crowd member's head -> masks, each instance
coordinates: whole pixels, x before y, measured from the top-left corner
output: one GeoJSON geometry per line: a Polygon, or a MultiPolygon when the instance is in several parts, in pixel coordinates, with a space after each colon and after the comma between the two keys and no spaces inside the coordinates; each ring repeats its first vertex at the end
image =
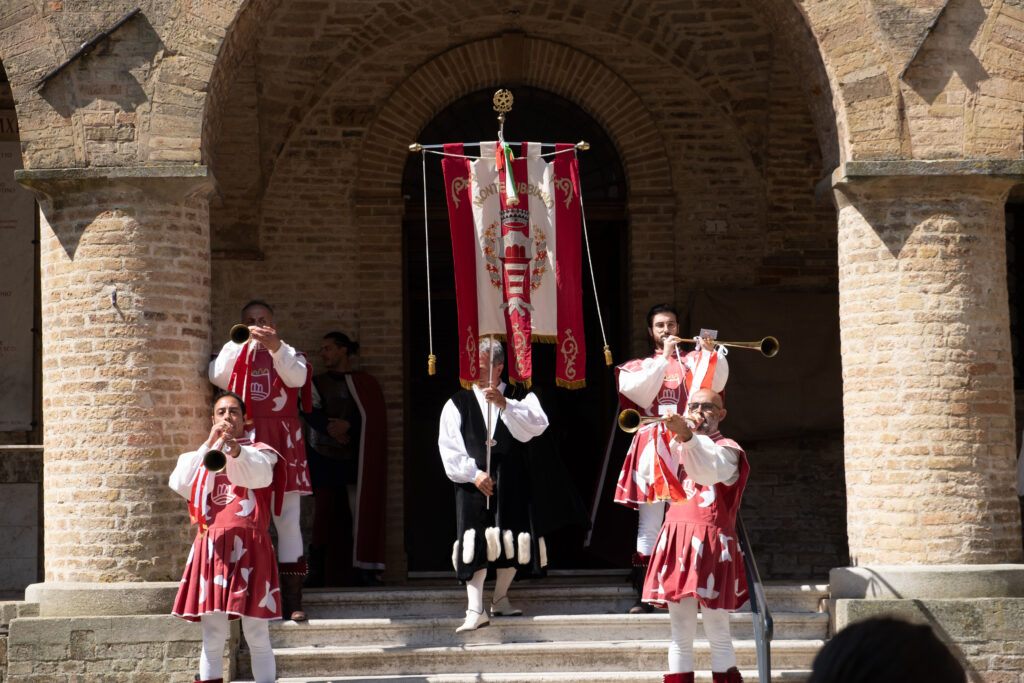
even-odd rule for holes
{"type": "Polygon", "coordinates": [[[966,676],[962,666],[946,646],[936,636],[928,625],[912,624],[895,618],[879,617],[855,623],[842,630],[825,645],[815,658],[808,683],[965,683],[966,676]]]}
{"type": "Polygon", "coordinates": [[[319,352],[327,370],[342,372],[350,370],[351,356],[356,355],[359,349],[359,342],[353,342],[346,334],[339,332],[330,332],[323,337],[319,352]]]}
{"type": "Polygon", "coordinates": [[[273,310],[271,306],[266,302],[262,300],[253,300],[244,305],[241,311],[241,323],[247,326],[253,326],[268,327],[275,330],[273,310]]]}
{"type": "Polygon", "coordinates": [[[478,343],[478,354],[479,372],[477,384],[481,389],[498,386],[505,362],[505,355],[504,348],[500,342],[489,337],[485,337],[478,343]],[[492,360],[492,349],[493,351],[493,363],[492,360]]]}
{"type": "Polygon", "coordinates": [[[649,335],[656,351],[661,349],[665,338],[671,336],[677,336],[679,331],[677,311],[670,305],[663,302],[652,307],[647,314],[647,323],[649,335]]]}

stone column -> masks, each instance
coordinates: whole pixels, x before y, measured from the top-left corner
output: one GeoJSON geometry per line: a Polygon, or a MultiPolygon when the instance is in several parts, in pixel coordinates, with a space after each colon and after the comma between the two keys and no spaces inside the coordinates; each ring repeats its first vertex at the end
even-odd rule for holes
{"type": "MultiPolygon", "coordinates": [[[[210,388],[205,375],[210,351],[210,296],[209,225],[206,192],[211,184],[204,166],[19,171],[18,180],[38,194],[41,211],[41,268],[43,360],[45,583],[36,586],[82,588],[115,582],[178,582],[191,539],[183,500],[166,486],[177,455],[198,445],[208,430],[210,388]]],[[[42,613],[104,613],[98,605],[74,607],[66,600],[41,599],[42,613]]]]}
{"type": "Polygon", "coordinates": [[[1022,171],[1012,162],[848,162],[836,177],[841,334],[844,386],[845,457],[850,555],[854,567],[833,569],[830,575],[833,631],[870,616],[893,615],[930,625],[963,661],[971,680],[980,680],[981,672],[1010,672],[1018,665],[999,655],[1020,650],[1024,619],[1024,565],[1020,539],[1020,515],[1015,492],[1014,403],[1007,292],[1004,206],[1007,193],[1022,171]]]}
{"type": "Polygon", "coordinates": [[[848,177],[838,183],[840,316],[844,385],[845,453],[850,553],[854,564],[986,564],[1021,561],[1020,517],[1015,494],[1014,404],[1007,295],[1004,203],[1012,182],[1004,178],[973,176],[848,177]]]}

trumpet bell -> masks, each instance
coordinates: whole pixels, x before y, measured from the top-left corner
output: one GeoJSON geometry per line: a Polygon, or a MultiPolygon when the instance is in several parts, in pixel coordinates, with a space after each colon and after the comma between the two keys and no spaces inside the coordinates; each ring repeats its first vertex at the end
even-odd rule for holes
{"type": "Polygon", "coordinates": [[[250,338],[250,332],[248,326],[241,324],[236,324],[230,329],[229,336],[231,341],[238,344],[245,344],[250,338]]]}
{"type": "Polygon", "coordinates": [[[770,358],[775,356],[779,351],[779,342],[774,336],[766,336],[761,340],[759,349],[763,356],[770,358]]]}
{"type": "Polygon", "coordinates": [[[222,471],[226,468],[227,457],[225,453],[218,449],[211,449],[204,454],[203,459],[203,465],[210,473],[217,473],[222,471]]]}
{"type": "Polygon", "coordinates": [[[643,426],[647,424],[665,421],[669,417],[643,417],[634,409],[626,409],[621,411],[618,417],[618,425],[621,430],[628,433],[635,433],[643,426]]]}

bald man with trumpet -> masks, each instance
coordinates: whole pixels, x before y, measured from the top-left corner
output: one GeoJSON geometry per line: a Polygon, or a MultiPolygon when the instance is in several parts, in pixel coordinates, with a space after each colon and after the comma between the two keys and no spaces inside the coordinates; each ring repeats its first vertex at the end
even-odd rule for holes
{"type": "MultiPolygon", "coordinates": [[[[617,367],[616,374],[621,408],[637,410],[641,420],[686,413],[688,393],[704,387],[718,393],[724,391],[729,371],[725,350],[715,348],[715,342],[709,338],[702,338],[698,348],[684,355],[679,351],[680,337],[677,311],[669,304],[658,304],[650,309],[647,318],[648,331],[653,347],[652,355],[630,361],[617,367]]],[[[636,430],[619,475],[614,501],[638,511],[638,531],[635,552],[632,559],[632,581],[638,600],[630,609],[631,613],[651,612],[651,607],[640,599],[644,577],[664,515],[665,503],[656,486],[656,459],[667,461],[670,435],[664,422],[648,422],[636,430]]]]}

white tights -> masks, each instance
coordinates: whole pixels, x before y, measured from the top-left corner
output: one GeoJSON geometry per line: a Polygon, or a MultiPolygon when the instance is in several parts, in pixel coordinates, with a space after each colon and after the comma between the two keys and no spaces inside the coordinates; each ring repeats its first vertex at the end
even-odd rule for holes
{"type": "MultiPolygon", "coordinates": [[[[668,667],[670,673],[684,673],[694,671],[693,643],[696,633],[698,605],[696,598],[685,598],[678,603],[668,602],[671,627],[671,640],[668,653],[668,667]]],[[[704,631],[711,649],[711,668],[713,672],[724,672],[737,664],[730,634],[729,611],[721,609],[702,609],[704,631]]]]}
{"type": "Polygon", "coordinates": [[[649,557],[652,554],[656,540],[664,519],[665,501],[661,501],[654,503],[639,503],[638,508],[638,532],[636,546],[636,552],[649,557]]]}
{"type": "MultiPolygon", "coordinates": [[[[472,577],[466,584],[468,603],[466,608],[478,613],[483,613],[483,586],[487,571],[486,569],[480,569],[474,573],[472,577]]],[[[497,568],[492,603],[497,598],[505,597],[516,573],[516,567],[497,568]]]]}
{"type": "Polygon", "coordinates": [[[296,492],[284,493],[281,515],[273,517],[278,539],[278,561],[282,563],[295,563],[303,553],[303,545],[300,527],[300,494],[296,492]]]}
{"type": "MultiPolygon", "coordinates": [[[[228,633],[229,616],[224,613],[210,613],[202,615],[201,620],[203,640],[199,674],[201,680],[223,678],[223,652],[228,633]]],[[[241,616],[242,626],[250,652],[251,666],[255,683],[274,683],[276,676],[276,665],[270,641],[268,624],[267,620],[241,616]]]]}

